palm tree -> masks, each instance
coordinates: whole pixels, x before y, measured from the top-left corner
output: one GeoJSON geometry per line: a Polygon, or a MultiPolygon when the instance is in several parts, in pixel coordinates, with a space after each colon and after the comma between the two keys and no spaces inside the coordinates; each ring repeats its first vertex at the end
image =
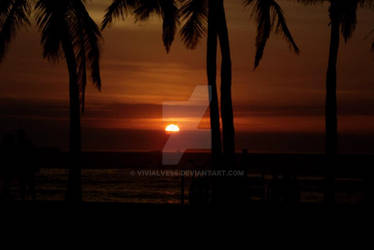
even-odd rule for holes
{"type": "MultiPolygon", "coordinates": [[[[222,59],[221,66],[221,113],[223,141],[223,162],[225,168],[231,168],[235,163],[235,137],[234,120],[231,91],[232,83],[232,71],[231,56],[228,29],[226,21],[224,4],[224,0],[182,0],[181,16],[185,22],[181,31],[182,39],[188,48],[192,49],[195,48],[201,38],[205,35],[206,29],[206,24],[208,24],[207,63],[208,84],[211,88],[211,98],[210,115],[211,119],[213,163],[218,162],[218,164],[212,164],[216,167],[221,167],[220,155],[222,151],[220,137],[220,129],[218,103],[216,81],[217,39],[218,37],[222,59]]],[[[258,14],[257,22],[259,23],[258,27],[256,68],[260,60],[267,40],[269,36],[260,36],[266,32],[269,34],[273,28],[274,22],[269,20],[269,26],[263,25],[265,19],[277,20],[275,31],[281,32],[297,53],[298,49],[288,29],[281,9],[274,1],[262,0],[255,1],[244,1],[246,6],[256,2],[256,8],[254,12],[258,14]]],[[[238,184],[237,180],[217,180],[213,179],[213,201],[218,202],[222,201],[225,203],[230,200],[233,202],[240,202],[243,198],[236,199],[234,194],[240,195],[241,188],[238,184]]]]}
{"type": "Polygon", "coordinates": [[[217,15],[218,9],[218,3],[214,0],[182,0],[182,6],[180,9],[181,18],[185,21],[180,33],[183,41],[187,48],[194,49],[207,32],[207,48],[206,67],[209,90],[210,108],[210,118],[212,153],[213,167],[217,167],[219,165],[222,152],[221,134],[220,127],[220,117],[218,99],[216,78],[217,70],[216,66],[217,62],[217,50],[218,46],[217,42],[218,26],[218,19],[217,15]]]}
{"type": "Polygon", "coordinates": [[[101,37],[100,30],[87,11],[84,1],[80,0],[38,0],[35,7],[37,14],[37,22],[42,34],[43,57],[53,61],[56,61],[64,58],[68,67],[69,77],[70,120],[70,155],[71,159],[69,175],[69,180],[67,196],[68,201],[80,202],[82,198],[80,178],[81,174],[80,158],[81,148],[81,127],[80,123],[81,115],[81,108],[84,109],[84,98],[86,83],[86,69],[90,69],[92,81],[100,91],[101,85],[99,62],[100,56],[99,41],[101,37]]]}
{"type": "MultiPolygon", "coordinates": [[[[64,57],[67,63],[69,72],[70,120],[70,140],[71,164],[67,197],[68,200],[81,201],[80,171],[80,166],[79,161],[81,149],[81,142],[80,119],[81,112],[80,107],[84,111],[85,92],[87,80],[86,70],[89,68],[91,72],[91,78],[96,87],[100,90],[101,84],[99,64],[100,53],[99,46],[100,32],[96,24],[90,17],[82,0],[62,0],[58,1],[48,0],[38,0],[35,7],[37,13],[37,22],[42,32],[42,43],[44,50],[43,56],[54,61],[64,57]]],[[[3,59],[11,41],[20,26],[30,24],[28,17],[31,11],[31,1],[27,0],[2,0],[0,3],[0,61],[3,59]]]]}
{"type": "Polygon", "coordinates": [[[359,6],[371,5],[373,1],[371,0],[297,0],[306,4],[321,4],[327,1],[330,5],[329,7],[330,29],[330,47],[326,83],[326,93],[325,116],[325,126],[326,130],[325,145],[326,154],[330,156],[336,155],[338,150],[338,129],[337,106],[337,97],[336,93],[337,81],[337,64],[340,42],[340,33],[346,43],[352,36],[357,24],[357,10],[359,6]]]}
{"type": "Polygon", "coordinates": [[[230,45],[228,30],[224,5],[224,0],[219,0],[217,13],[218,19],[218,36],[220,44],[221,54],[222,59],[221,64],[221,117],[222,123],[223,145],[223,150],[224,154],[225,164],[229,167],[234,164],[235,146],[235,137],[234,120],[231,89],[232,87],[232,67],[230,45]]]}
{"type": "MultiPolygon", "coordinates": [[[[357,10],[359,6],[372,5],[373,0],[297,0],[300,2],[307,4],[321,4],[325,2],[329,2],[330,34],[330,44],[326,83],[325,121],[325,152],[328,157],[335,157],[338,151],[338,128],[337,105],[337,65],[340,42],[340,34],[346,43],[352,36],[357,24],[357,10]]],[[[329,166],[327,170],[326,179],[326,184],[324,200],[325,204],[330,204],[334,202],[334,179],[333,166],[329,166]]]]}
{"type": "Polygon", "coordinates": [[[1,0],[0,5],[0,63],[4,58],[6,53],[9,45],[16,32],[21,26],[30,24],[28,17],[30,13],[30,6],[28,0],[1,0]]]}
{"type": "MultiPolygon", "coordinates": [[[[222,154],[222,147],[220,125],[220,116],[218,99],[217,88],[217,50],[218,46],[217,41],[217,36],[219,27],[218,22],[219,18],[217,14],[218,10],[218,6],[217,1],[213,0],[209,0],[207,4],[208,4],[208,10],[201,13],[195,13],[198,15],[203,15],[202,17],[206,16],[206,13],[208,13],[207,20],[208,27],[207,28],[208,32],[207,43],[207,52],[206,63],[207,75],[210,97],[209,95],[210,103],[210,114],[211,136],[212,151],[213,167],[218,168],[221,163],[220,161],[222,154]]],[[[186,41],[186,29],[191,21],[190,19],[184,27],[181,34],[184,40],[186,41]]],[[[200,1],[199,5],[204,4],[203,1],[200,1]]],[[[190,4],[194,4],[192,0],[190,4]]],[[[185,44],[189,47],[188,43],[185,44]]],[[[184,10],[187,11],[186,7],[184,10]]]]}
{"type": "MultiPolygon", "coordinates": [[[[186,20],[181,32],[183,40],[188,48],[194,49],[201,38],[202,38],[206,30],[205,13],[209,13],[208,21],[208,80],[209,86],[215,86],[216,62],[216,58],[209,60],[209,55],[215,55],[216,51],[217,45],[209,41],[216,41],[217,38],[212,38],[209,36],[214,36],[214,32],[209,32],[209,27],[216,27],[216,35],[219,39],[222,58],[221,71],[221,112],[223,139],[223,151],[227,164],[231,165],[235,150],[235,132],[233,119],[234,119],[233,113],[231,89],[232,85],[232,69],[230,47],[227,24],[225,15],[224,0],[215,1],[201,0],[182,0],[183,6],[181,9],[181,17],[186,20]]],[[[258,33],[256,41],[256,51],[255,67],[258,66],[263,55],[264,48],[272,30],[277,33],[281,33],[294,51],[298,54],[299,50],[288,28],[281,7],[273,0],[245,0],[243,5],[248,6],[254,5],[253,13],[257,16],[256,20],[258,24],[258,33]]],[[[220,115],[217,110],[211,118],[211,124],[215,121],[215,115],[220,115]]],[[[214,128],[219,128],[219,121],[216,121],[214,128]]],[[[213,132],[214,137],[218,138],[219,132],[213,132]]]]}

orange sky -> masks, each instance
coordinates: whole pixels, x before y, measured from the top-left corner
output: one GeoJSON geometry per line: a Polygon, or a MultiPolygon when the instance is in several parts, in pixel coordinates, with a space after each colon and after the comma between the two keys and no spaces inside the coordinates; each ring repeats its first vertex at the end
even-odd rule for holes
{"type": "MultiPolygon", "coordinates": [[[[243,9],[240,0],[225,0],[231,41],[233,66],[233,96],[237,130],[249,132],[322,132],[324,128],[323,114],[325,73],[327,64],[329,40],[328,5],[307,7],[289,0],[279,0],[287,17],[289,26],[301,50],[300,56],[292,54],[287,45],[279,36],[273,35],[266,49],[264,58],[258,70],[253,71],[255,32],[255,25],[250,16],[250,11],[243,9]]],[[[104,38],[102,62],[102,75],[103,89],[100,93],[90,86],[87,96],[87,113],[83,119],[84,126],[93,128],[162,129],[162,103],[166,101],[183,101],[189,98],[195,86],[206,83],[205,62],[205,40],[193,51],[185,49],[178,36],[169,55],[166,54],[161,41],[161,26],[158,17],[143,23],[134,23],[134,19],[130,18],[124,22],[118,22],[103,33],[104,38]]],[[[0,103],[7,107],[2,119],[10,119],[14,117],[37,120],[67,120],[68,78],[65,63],[51,64],[41,58],[40,37],[33,26],[19,33],[6,58],[0,66],[0,103]],[[22,103],[29,107],[24,111],[22,107],[12,109],[10,104],[22,103]]],[[[370,40],[365,38],[374,27],[374,11],[360,9],[358,15],[358,25],[353,39],[347,44],[342,43],[339,60],[338,77],[338,90],[340,114],[340,131],[356,133],[374,133],[374,82],[373,78],[374,54],[370,52],[370,40]]],[[[90,12],[97,21],[101,20],[105,9],[110,1],[94,0],[88,3],[90,12]]]]}

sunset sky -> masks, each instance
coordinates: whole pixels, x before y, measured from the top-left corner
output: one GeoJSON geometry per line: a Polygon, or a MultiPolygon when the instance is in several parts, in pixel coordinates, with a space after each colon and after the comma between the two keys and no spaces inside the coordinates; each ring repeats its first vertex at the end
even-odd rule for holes
{"type": "MultiPolygon", "coordinates": [[[[274,150],[282,150],[286,140],[294,140],[292,135],[309,138],[314,134],[322,134],[324,130],[324,118],[325,78],[329,45],[329,30],[328,5],[305,6],[290,0],[278,0],[287,17],[288,25],[301,50],[300,56],[293,54],[280,36],[273,34],[265,51],[264,58],[259,68],[253,72],[256,28],[254,20],[250,18],[250,10],[243,8],[241,0],[226,0],[226,10],[231,41],[233,68],[233,96],[238,149],[246,147],[255,150],[265,150],[273,145],[274,150]],[[257,135],[264,135],[264,142],[257,149],[255,145],[261,138],[257,135]],[[287,136],[270,137],[275,134],[287,136]]],[[[197,85],[206,85],[205,59],[206,49],[205,38],[195,50],[186,50],[178,35],[169,55],[165,52],[161,40],[161,24],[158,18],[135,24],[133,17],[123,21],[119,21],[103,32],[102,55],[102,93],[90,85],[87,94],[87,111],[83,118],[84,150],[159,150],[164,140],[162,132],[165,124],[162,120],[162,103],[169,101],[187,101],[197,85]]],[[[38,145],[64,148],[67,144],[68,116],[68,76],[65,63],[54,64],[42,59],[40,36],[35,25],[19,32],[0,68],[0,128],[2,132],[15,128],[25,128],[38,145]]],[[[358,25],[353,38],[346,44],[342,41],[338,64],[339,132],[349,135],[374,134],[374,54],[369,49],[374,36],[367,38],[374,25],[374,11],[359,9],[358,14],[358,25]]],[[[99,24],[102,19],[105,9],[112,1],[106,0],[93,0],[87,4],[90,13],[99,24]]],[[[308,147],[303,151],[320,151],[320,141],[308,147]]]]}

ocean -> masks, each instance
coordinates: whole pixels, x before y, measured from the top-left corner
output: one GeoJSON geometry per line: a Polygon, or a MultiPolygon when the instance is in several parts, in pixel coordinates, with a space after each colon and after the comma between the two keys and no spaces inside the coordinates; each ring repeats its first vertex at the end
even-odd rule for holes
{"type": "MultiPolygon", "coordinates": [[[[81,178],[82,182],[83,201],[88,202],[140,203],[155,204],[177,204],[181,202],[181,187],[182,179],[180,175],[180,169],[185,170],[184,187],[184,197],[187,204],[188,202],[189,191],[193,178],[190,172],[206,171],[209,165],[210,155],[205,153],[191,153],[184,156],[179,166],[165,167],[161,165],[161,154],[157,152],[143,153],[100,153],[83,153],[81,178]]],[[[238,173],[242,172],[241,166],[247,169],[248,184],[246,188],[250,190],[248,199],[257,200],[266,199],[269,188],[274,182],[274,175],[281,179],[286,175],[295,176],[297,184],[293,189],[300,190],[300,201],[305,202],[322,202],[323,198],[324,177],[325,171],[331,163],[322,155],[260,155],[250,154],[238,156],[238,173]]],[[[335,187],[337,202],[356,204],[364,199],[364,194],[366,187],[363,181],[369,170],[364,162],[373,161],[373,155],[342,155],[337,158],[333,165],[340,166],[335,169],[336,173],[335,187]]],[[[64,153],[50,154],[42,154],[43,162],[39,161],[41,167],[35,176],[36,200],[43,200],[57,201],[65,199],[68,180],[68,155],[64,153]]],[[[13,199],[20,199],[19,184],[14,182],[11,188],[13,199]]],[[[283,190],[285,186],[279,186],[277,188],[283,190]]]]}
{"type": "MultiPolygon", "coordinates": [[[[87,202],[111,202],[134,203],[151,203],[156,204],[163,203],[168,203],[172,204],[180,202],[181,186],[181,177],[164,177],[152,176],[144,177],[131,174],[132,169],[82,169],[82,182],[83,200],[87,202]]],[[[36,178],[36,200],[64,200],[68,177],[68,169],[41,169],[36,178]]],[[[187,186],[191,179],[187,178],[185,184],[187,186]]],[[[187,196],[187,189],[185,195],[187,196]]]]}

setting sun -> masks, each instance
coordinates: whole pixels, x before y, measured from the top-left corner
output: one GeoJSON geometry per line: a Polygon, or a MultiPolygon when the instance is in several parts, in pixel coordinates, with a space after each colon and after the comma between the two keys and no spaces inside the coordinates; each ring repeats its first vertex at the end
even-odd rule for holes
{"type": "Polygon", "coordinates": [[[165,131],[168,132],[179,132],[180,130],[179,126],[178,126],[174,124],[170,124],[166,126],[165,131]]]}

